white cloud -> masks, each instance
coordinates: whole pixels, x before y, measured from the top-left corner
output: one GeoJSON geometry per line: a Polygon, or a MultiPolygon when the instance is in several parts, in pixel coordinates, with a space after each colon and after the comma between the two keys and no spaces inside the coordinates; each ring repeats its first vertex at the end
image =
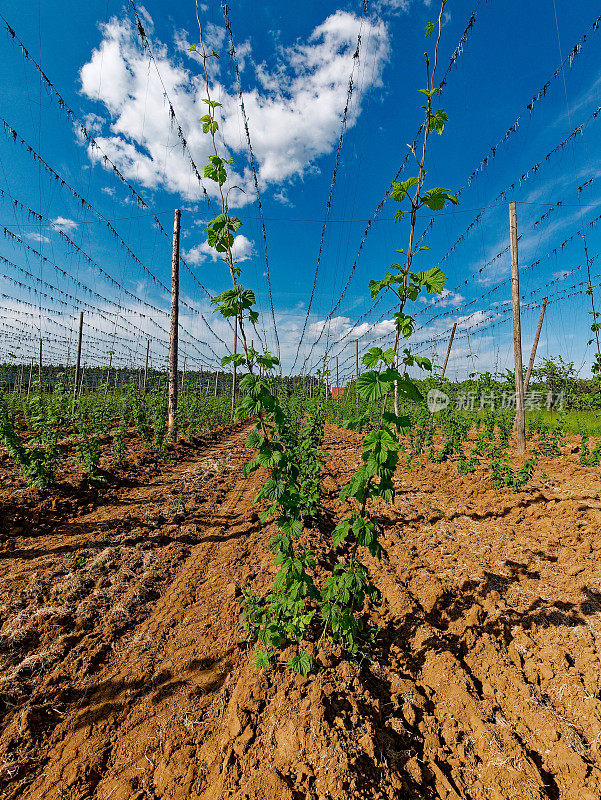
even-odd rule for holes
{"type": "MultiPolygon", "coordinates": [[[[459,306],[465,299],[461,294],[453,292],[444,288],[442,292],[430,301],[430,304],[442,307],[451,306],[459,306]]],[[[420,294],[420,300],[422,297],[420,294]]]]}
{"type": "MultiPolygon", "coordinates": [[[[208,257],[214,262],[222,256],[217,251],[206,242],[204,242],[184,252],[184,257],[193,264],[197,265],[204,262],[208,257]]],[[[232,250],[232,254],[235,261],[240,262],[248,260],[254,253],[254,243],[242,234],[238,234],[234,239],[232,250]]]]}
{"type": "Polygon", "coordinates": [[[325,330],[326,335],[329,335],[330,341],[340,341],[343,337],[345,341],[354,342],[355,339],[377,339],[394,333],[395,328],[393,320],[385,320],[375,323],[363,323],[356,326],[352,326],[348,317],[339,316],[328,320],[319,320],[310,324],[307,329],[307,339],[309,344],[325,330]]]}
{"type": "Polygon", "coordinates": [[[40,243],[49,243],[50,239],[45,235],[36,232],[26,233],[26,237],[33,241],[40,243]]]}
{"type": "Polygon", "coordinates": [[[144,23],[148,33],[152,33],[154,30],[154,23],[152,18],[150,14],[147,10],[144,5],[138,5],[138,12],[144,23]]]}
{"type": "MultiPolygon", "coordinates": [[[[413,4],[413,0],[377,0],[375,7],[380,14],[388,12],[394,14],[404,13],[408,12],[410,8],[413,4]]],[[[431,5],[432,0],[423,0],[424,5],[429,8],[431,5]]]]}
{"type": "Polygon", "coordinates": [[[252,49],[251,45],[249,41],[244,42],[236,46],[236,56],[240,72],[244,70],[246,66],[246,59],[251,55],[252,49]]]}
{"type": "Polygon", "coordinates": [[[90,113],[85,116],[84,121],[85,126],[88,132],[95,135],[101,130],[105,121],[102,117],[94,113],[90,113]]]}
{"type": "MultiPolygon", "coordinates": [[[[331,151],[338,135],[347,93],[349,76],[361,21],[353,14],[337,11],[313,31],[306,43],[283,49],[278,69],[270,69],[264,64],[258,65],[257,74],[261,87],[245,93],[245,104],[251,128],[254,149],[260,164],[260,178],[266,182],[278,182],[294,176],[302,176],[307,168],[319,157],[331,151]]],[[[384,22],[365,22],[362,34],[362,73],[369,74],[373,71],[375,85],[380,85],[383,66],[388,55],[388,35],[384,22]]],[[[360,111],[361,101],[367,87],[360,82],[359,75],[355,74],[355,88],[348,123],[353,125],[360,111]]],[[[233,115],[228,122],[237,130],[238,122],[233,115]]]]}
{"type": "MultiPolygon", "coordinates": [[[[115,339],[115,307],[108,302],[99,302],[97,311],[85,311],[83,359],[87,365],[106,364],[108,351],[114,349],[113,365],[140,366],[144,364],[146,338],[151,340],[151,365],[164,367],[168,353],[169,297],[166,293],[154,301],[164,309],[165,314],[140,316],[140,305],[136,303],[121,303],[118,334],[115,339]]],[[[459,324],[447,372],[449,377],[464,377],[471,371],[512,367],[513,354],[510,321],[491,330],[488,326],[495,322],[496,316],[490,310],[480,309],[475,315],[457,317],[459,324]],[[478,323],[484,323],[470,331],[469,344],[465,331],[478,323]]],[[[180,360],[186,357],[189,369],[198,369],[212,359],[213,369],[217,367],[217,359],[226,354],[225,346],[206,329],[206,319],[218,336],[231,347],[233,335],[227,321],[213,311],[207,300],[201,300],[193,293],[181,296],[184,301],[204,315],[204,319],[184,306],[181,310],[180,360]],[[215,352],[200,344],[198,340],[208,341],[215,352]]],[[[8,299],[0,329],[5,334],[0,356],[6,360],[12,351],[21,362],[37,357],[39,342],[39,313],[32,307],[30,294],[23,290],[21,299],[8,299]]],[[[391,320],[352,327],[349,317],[341,317],[333,319],[330,335],[330,369],[334,370],[334,355],[340,353],[340,375],[343,382],[354,372],[355,338],[360,337],[360,352],[366,344],[391,345],[395,327],[391,320]],[[348,330],[352,333],[338,348],[337,343],[348,330]]],[[[58,304],[55,313],[44,315],[42,322],[46,363],[64,363],[70,347],[71,364],[76,344],[77,316],[58,304]]],[[[281,348],[282,362],[285,371],[291,367],[304,322],[303,309],[296,304],[291,309],[276,308],[275,313],[281,348]]],[[[416,332],[410,343],[414,354],[434,356],[440,366],[445,355],[453,320],[438,320],[416,332]]],[[[327,322],[323,320],[314,320],[308,329],[302,354],[303,358],[327,322]]],[[[312,354],[313,376],[321,364],[324,347],[312,354]]],[[[149,286],[139,281],[130,288],[141,296],[148,294],[149,286]]],[[[268,344],[275,353],[273,335],[268,331],[268,344]]],[[[565,337],[555,345],[560,348],[565,345],[565,337]]],[[[254,330],[248,336],[258,344],[254,330]]],[[[581,343],[582,356],[587,352],[581,343]]]]}
{"type": "Polygon", "coordinates": [[[289,198],[285,188],[283,188],[274,194],[274,199],[280,203],[285,206],[292,206],[294,205],[289,198]]]}
{"type": "Polygon", "coordinates": [[[377,7],[381,10],[386,10],[395,13],[403,12],[407,12],[411,4],[411,0],[380,0],[377,3],[377,7]]]}
{"type": "Polygon", "coordinates": [[[491,320],[492,316],[490,312],[485,310],[479,310],[468,315],[459,316],[456,321],[458,330],[468,330],[484,325],[487,321],[491,320]]]}
{"type": "MultiPolygon", "coordinates": [[[[353,100],[349,112],[348,126],[355,124],[365,92],[370,88],[361,76],[373,76],[373,85],[379,85],[389,48],[387,26],[380,20],[363,21],[352,13],[337,11],[315,28],[306,41],[280,48],[277,64],[256,67],[258,85],[244,95],[261,188],[299,177],[316,167],[316,161],[336,147],[358,35],[362,29],[361,70],[355,68],[353,100]]],[[[169,114],[161,81],[140,45],[132,23],[114,17],[102,27],[102,40],[80,72],[82,94],[104,105],[111,130],[96,140],[129,180],[137,180],[151,189],[160,187],[190,199],[201,198],[201,190],[191,172],[188,158],[181,150],[169,114]]],[[[202,100],[206,91],[197,60],[193,71],[169,55],[166,45],[153,41],[153,51],[161,76],[196,163],[201,170],[210,152],[210,138],[203,134],[198,119],[206,112],[202,100]]],[[[230,183],[239,185],[246,191],[231,193],[231,204],[243,205],[254,200],[252,177],[246,160],[246,141],[240,134],[240,114],[236,89],[214,81],[210,91],[222,104],[221,132],[228,151],[240,154],[238,174],[232,174],[230,183]]],[[[207,190],[216,196],[217,186],[206,180],[207,190]]],[[[250,46],[247,42],[241,48],[242,58],[248,57],[250,46]]],[[[212,30],[212,38],[219,43],[221,28],[212,30]]],[[[102,154],[90,149],[90,157],[98,161],[102,154]]],[[[180,31],[174,37],[181,44],[186,37],[180,31]]],[[[93,123],[102,118],[96,114],[93,123]]]]}
{"type": "Polygon", "coordinates": [[[78,223],[73,220],[59,216],[52,221],[52,226],[54,230],[62,231],[67,234],[73,231],[78,227],[78,223]]]}

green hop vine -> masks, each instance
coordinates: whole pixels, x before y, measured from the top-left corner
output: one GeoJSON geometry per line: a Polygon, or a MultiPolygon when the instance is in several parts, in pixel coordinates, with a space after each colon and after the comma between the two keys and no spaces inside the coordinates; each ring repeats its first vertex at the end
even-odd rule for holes
{"type": "MultiPolygon", "coordinates": [[[[237,419],[249,417],[256,419],[255,428],[247,440],[248,447],[256,450],[256,456],[244,467],[247,476],[259,468],[267,469],[269,475],[254,502],[267,502],[268,508],[261,515],[262,523],[271,517],[279,530],[269,543],[278,569],[272,592],[261,600],[247,593],[243,611],[243,620],[251,640],[260,644],[254,660],[258,668],[271,665],[277,650],[291,643],[300,643],[315,614],[315,603],[320,596],[311,576],[315,558],[311,549],[295,547],[295,541],[303,532],[303,497],[300,490],[303,478],[297,463],[295,449],[290,443],[289,421],[276,395],[271,390],[270,377],[280,361],[268,352],[260,353],[248,344],[247,325],[255,325],[259,318],[254,292],[240,284],[241,270],[232,253],[235,235],[241,226],[241,220],[230,213],[225,185],[234,159],[218,153],[216,133],[220,130],[217,115],[220,104],[211,98],[208,61],[219,56],[214,50],[208,53],[204,44],[202,27],[197,3],[196,10],[200,36],[199,44],[188,48],[200,55],[204,73],[207,112],[200,120],[205,134],[210,137],[213,151],[204,169],[204,177],[217,184],[221,211],[206,227],[207,241],[217,251],[229,270],[232,286],[215,297],[212,302],[223,318],[235,318],[242,341],[243,352],[223,357],[222,366],[230,364],[247,369],[239,384],[244,397],[236,410],[237,419]]],[[[300,649],[287,663],[290,668],[306,674],[312,667],[312,657],[300,649]]]]}
{"type": "MultiPolygon", "coordinates": [[[[427,39],[437,31],[431,64],[429,54],[425,54],[427,87],[419,90],[426,98],[421,153],[409,147],[417,166],[417,174],[403,181],[393,181],[390,195],[399,205],[394,221],[401,222],[408,216],[408,245],[406,250],[396,250],[403,256],[402,263],[392,263],[383,279],[370,281],[369,288],[373,300],[382,292],[393,293],[398,301],[398,310],[394,313],[395,333],[394,347],[387,349],[373,346],[363,358],[363,364],[369,368],[357,381],[359,396],[367,401],[381,401],[381,413],[372,430],[363,438],[362,463],[339,495],[350,507],[350,513],[339,522],[332,534],[333,544],[341,553],[341,560],[326,581],[323,596],[323,635],[343,644],[350,655],[356,657],[362,653],[377,631],[365,624],[362,614],[366,597],[376,599],[379,593],[370,581],[367,568],[359,559],[362,549],[381,559],[383,550],[379,540],[383,530],[372,512],[376,501],[393,502],[395,494],[393,479],[401,449],[400,432],[409,426],[409,417],[399,415],[399,398],[420,403],[423,399],[417,387],[407,374],[398,371],[399,360],[407,367],[416,366],[427,371],[433,368],[429,359],[412,355],[407,347],[400,353],[400,342],[411,338],[416,321],[406,310],[407,303],[416,301],[422,290],[435,295],[443,291],[446,277],[437,267],[424,271],[413,271],[415,255],[428,248],[414,245],[418,213],[423,207],[437,213],[449,203],[457,204],[457,198],[443,187],[426,188],[426,157],[430,135],[443,133],[448,119],[444,109],[433,109],[440,89],[434,85],[442,27],[442,19],[447,0],[442,0],[437,23],[429,23],[425,30],[427,39]],[[394,394],[394,411],[388,411],[388,400],[394,394]]],[[[367,420],[360,416],[348,421],[347,427],[361,429],[367,420]]]]}
{"type": "MultiPolygon", "coordinates": [[[[201,119],[204,134],[210,137],[213,151],[204,169],[204,176],[217,185],[221,210],[206,226],[207,239],[229,269],[232,286],[211,300],[223,318],[235,318],[241,336],[243,352],[222,358],[222,365],[232,364],[247,371],[239,384],[244,396],[235,412],[238,418],[251,417],[257,422],[246,444],[257,453],[244,469],[247,476],[261,467],[269,474],[255,500],[267,504],[260,521],[273,520],[278,531],[269,541],[278,569],[272,590],[262,599],[246,591],[242,619],[250,642],[259,644],[254,657],[258,668],[272,665],[278,651],[296,644],[295,655],[286,662],[288,667],[305,675],[313,666],[313,657],[300,645],[317,630],[321,638],[340,643],[352,658],[363,654],[376,632],[362,620],[366,599],[377,600],[378,594],[359,555],[363,549],[378,558],[382,556],[381,527],[372,514],[375,500],[394,500],[394,477],[400,446],[399,432],[408,426],[408,418],[399,414],[399,397],[419,402],[423,399],[411,379],[398,371],[400,342],[411,337],[416,321],[404,309],[424,290],[432,294],[441,293],[446,278],[438,268],[417,272],[413,268],[414,256],[426,247],[414,247],[417,214],[423,207],[436,212],[458,199],[442,187],[426,188],[425,154],[431,133],[442,134],[448,119],[444,110],[432,108],[439,89],[434,86],[443,15],[446,2],[442,2],[437,24],[428,24],[426,37],[437,31],[432,68],[426,54],[427,88],[420,90],[426,98],[421,155],[410,148],[419,169],[415,177],[392,183],[391,196],[400,205],[395,217],[400,223],[409,214],[409,243],[402,264],[393,263],[382,280],[371,280],[369,287],[373,300],[383,291],[395,293],[400,306],[394,316],[396,341],[391,349],[371,348],[362,361],[369,369],[357,382],[362,399],[382,402],[380,418],[363,440],[362,463],[340,495],[351,511],[334,529],[332,539],[338,558],[320,593],[314,581],[315,554],[310,548],[297,546],[307,513],[306,489],[310,484],[314,507],[319,493],[315,485],[319,469],[319,444],[324,423],[317,418],[308,421],[300,434],[271,387],[270,375],[280,362],[268,352],[260,353],[248,345],[247,327],[259,321],[254,292],[240,284],[241,270],[231,251],[242,221],[230,213],[226,185],[233,159],[218,153],[217,142],[219,103],[211,99],[208,62],[219,55],[206,50],[197,6],[200,41],[189,48],[200,55],[205,78],[207,112],[201,119]],[[395,396],[394,412],[387,410],[391,393],[395,396]]],[[[400,356],[403,365],[431,369],[430,360],[413,355],[405,348],[400,356]]],[[[361,428],[366,420],[358,416],[350,424],[361,428]]],[[[319,377],[328,380],[325,366],[319,377]]]]}

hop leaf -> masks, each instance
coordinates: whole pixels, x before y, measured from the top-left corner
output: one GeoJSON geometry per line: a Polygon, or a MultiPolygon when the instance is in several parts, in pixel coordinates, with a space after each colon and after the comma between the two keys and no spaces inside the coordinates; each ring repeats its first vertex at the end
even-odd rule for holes
{"type": "Polygon", "coordinates": [[[373,347],[362,357],[362,363],[366,366],[370,368],[376,366],[381,359],[382,359],[384,354],[382,349],[378,347],[373,347]]]}
{"type": "Polygon", "coordinates": [[[307,652],[301,650],[299,653],[287,662],[287,666],[292,670],[305,677],[310,672],[313,665],[313,657],[307,652]]]}
{"type": "Polygon", "coordinates": [[[241,354],[232,354],[227,356],[226,356],[221,359],[221,365],[226,366],[231,363],[237,367],[241,367],[244,363],[244,356],[241,354]]]}
{"type": "Polygon", "coordinates": [[[418,177],[411,177],[404,181],[399,181],[395,180],[392,182],[391,195],[394,200],[398,202],[403,202],[407,196],[409,190],[414,186],[418,184],[418,177]]]}
{"type": "Polygon", "coordinates": [[[347,519],[343,520],[337,525],[332,533],[332,539],[334,547],[337,548],[347,537],[350,531],[350,521],[347,519]]]}
{"type": "Polygon", "coordinates": [[[392,383],[384,377],[385,373],[379,373],[375,371],[370,371],[361,375],[357,381],[357,388],[361,397],[367,400],[379,400],[392,390],[392,383]]]}
{"type": "Polygon", "coordinates": [[[415,275],[416,280],[420,285],[425,287],[427,292],[433,294],[439,294],[443,291],[446,281],[446,276],[439,268],[435,267],[429,270],[420,272],[415,275]]]}
{"type": "Polygon", "coordinates": [[[268,669],[271,665],[271,655],[268,651],[263,649],[256,652],[253,659],[255,667],[258,669],[268,669]]]}
{"type": "Polygon", "coordinates": [[[423,193],[421,200],[422,203],[433,211],[437,211],[442,210],[447,202],[457,205],[459,202],[456,196],[452,194],[442,187],[435,187],[423,193]]]}

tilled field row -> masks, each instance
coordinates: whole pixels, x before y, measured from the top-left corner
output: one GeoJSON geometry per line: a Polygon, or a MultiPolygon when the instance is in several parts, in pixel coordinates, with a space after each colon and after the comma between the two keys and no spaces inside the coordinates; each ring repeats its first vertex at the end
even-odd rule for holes
{"type": "MultiPolygon", "coordinates": [[[[516,496],[487,489],[476,476],[458,477],[453,464],[430,465],[415,473],[404,473],[398,482],[399,493],[394,509],[381,507],[387,555],[381,562],[370,561],[372,576],[386,600],[381,622],[384,647],[377,669],[389,687],[388,724],[402,726],[408,734],[408,758],[402,767],[425,796],[493,799],[546,797],[592,800],[601,796],[601,692],[601,600],[599,558],[601,553],[599,483],[596,471],[550,460],[543,466],[550,476],[546,482],[516,496]]],[[[354,435],[330,429],[326,446],[330,456],[326,468],[337,484],[330,493],[330,506],[339,514],[335,491],[351,473],[354,435]]]]}
{"type": "MultiPolygon", "coordinates": [[[[247,429],[235,432],[164,470],[147,484],[120,491],[117,497],[37,538],[34,530],[3,554],[4,622],[1,641],[8,669],[3,670],[3,697],[6,707],[1,745],[4,755],[1,777],[4,797],[104,797],[103,781],[123,771],[114,744],[125,740],[136,708],[155,733],[153,709],[159,697],[169,698],[180,684],[218,685],[228,670],[226,655],[234,646],[230,612],[227,638],[211,624],[211,613],[222,612],[228,603],[237,605],[233,595],[224,601],[217,574],[228,574],[241,538],[248,530],[249,506],[257,487],[240,477],[247,429]],[[189,628],[194,638],[192,651],[179,655],[170,635],[179,624],[189,628]],[[195,602],[203,611],[202,622],[192,624],[190,614],[195,602]]],[[[123,784],[116,796],[130,797],[134,786],[140,784],[138,768],[134,766],[135,782],[123,784]]],[[[127,745],[122,755],[129,764],[137,748],[127,745]]]]}
{"type": "MultiPolygon", "coordinates": [[[[274,568],[269,546],[272,526],[260,524],[251,504],[263,477],[242,478],[247,430],[238,430],[152,478],[149,486],[122,490],[115,500],[42,537],[19,538],[4,556],[2,578],[9,600],[3,616],[5,726],[0,740],[3,761],[1,790],[5,798],[176,800],[331,800],[433,798],[496,800],[543,797],[592,800],[601,796],[599,764],[601,575],[598,568],[599,481],[595,471],[579,467],[574,460],[542,464],[549,478],[518,495],[488,489],[476,475],[458,477],[453,464],[430,465],[412,472],[398,469],[396,503],[375,509],[384,528],[385,558],[366,562],[384,600],[369,613],[381,628],[372,663],[350,664],[334,649],[318,654],[318,670],[306,678],[283,671],[257,672],[250,662],[239,623],[241,589],[248,585],[261,594],[272,584],[274,568]],[[89,559],[79,568],[65,562],[65,546],[89,559]],[[22,608],[10,608],[11,598],[27,597],[22,608]]],[[[360,458],[359,436],[327,425],[323,478],[325,511],[332,522],[345,512],[337,495],[360,458]]],[[[307,531],[320,559],[328,553],[327,533],[307,531]]]]}

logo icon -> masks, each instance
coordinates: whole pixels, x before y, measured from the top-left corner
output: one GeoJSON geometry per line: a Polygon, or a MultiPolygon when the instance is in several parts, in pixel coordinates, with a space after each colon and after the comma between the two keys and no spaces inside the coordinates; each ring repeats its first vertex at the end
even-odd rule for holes
{"type": "Polygon", "coordinates": [[[427,403],[428,409],[431,413],[435,413],[448,407],[450,400],[449,396],[443,392],[437,389],[431,389],[427,395],[427,403]]]}

